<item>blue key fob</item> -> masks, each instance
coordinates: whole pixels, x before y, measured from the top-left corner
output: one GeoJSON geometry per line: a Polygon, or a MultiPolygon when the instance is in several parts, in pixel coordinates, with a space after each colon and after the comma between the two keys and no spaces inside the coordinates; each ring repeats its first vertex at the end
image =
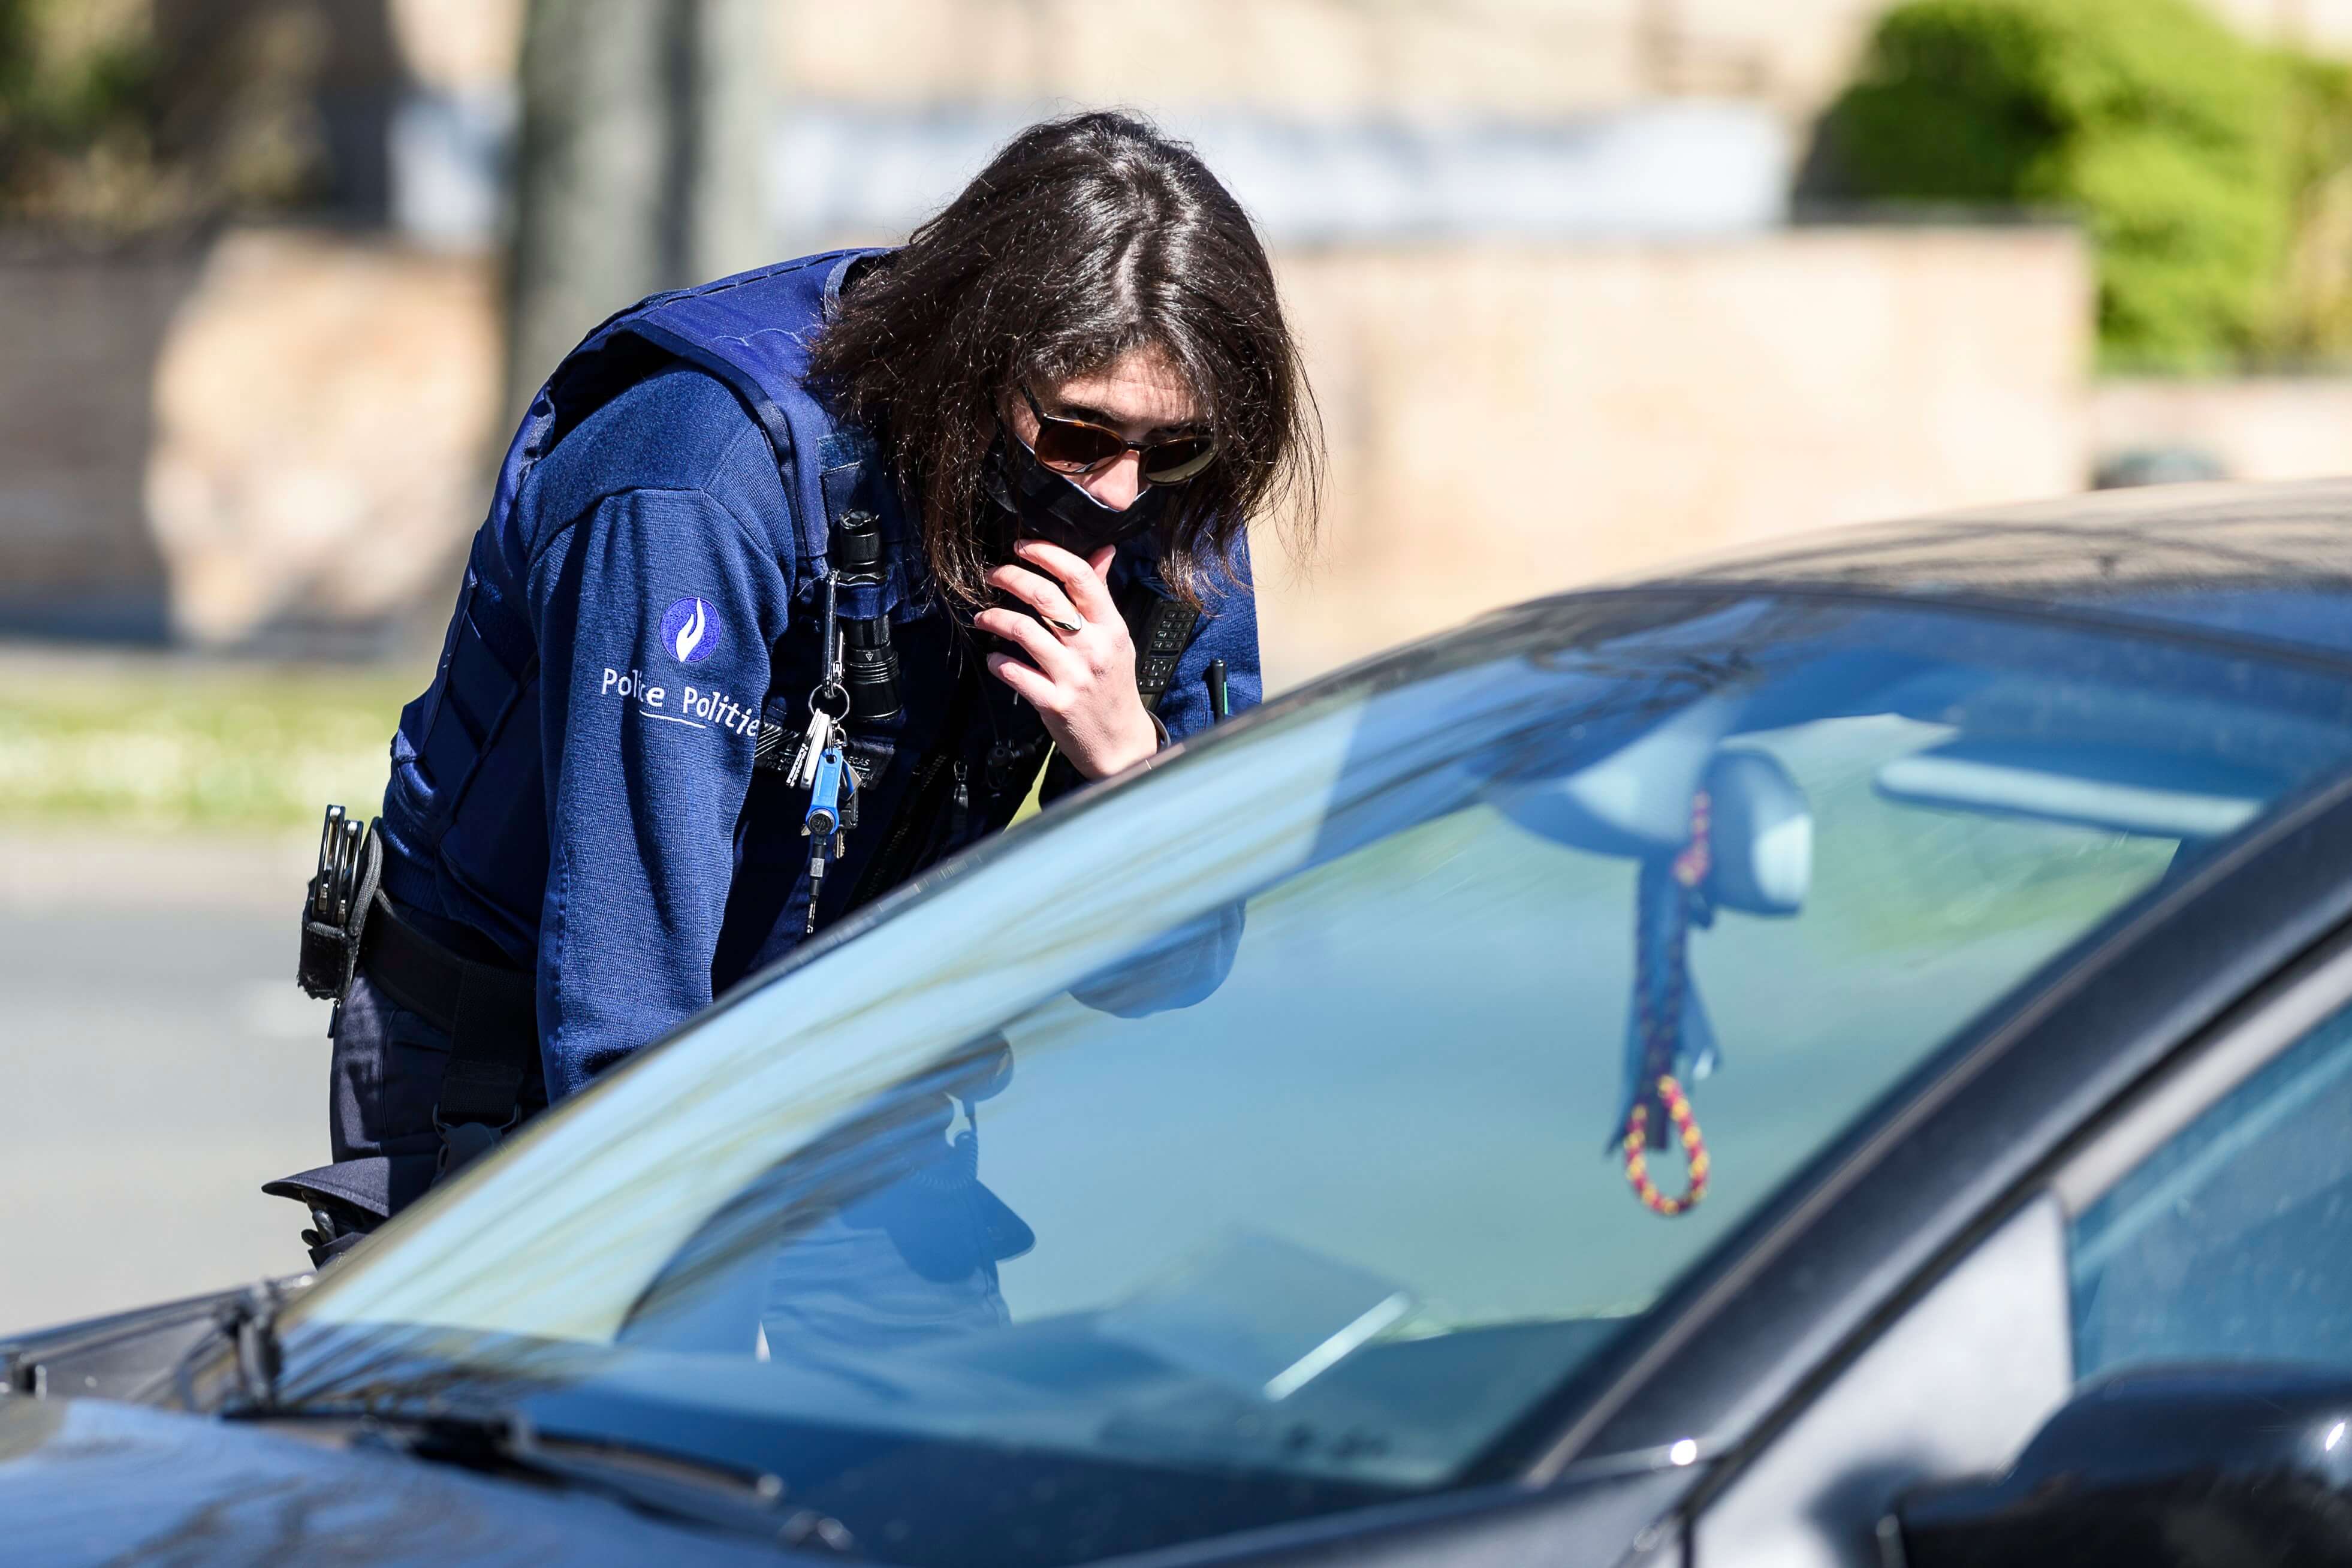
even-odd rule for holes
{"type": "Polygon", "coordinates": [[[811,791],[810,804],[804,821],[803,834],[821,839],[830,838],[841,824],[840,798],[845,769],[842,754],[837,747],[828,747],[821,753],[811,791]]]}

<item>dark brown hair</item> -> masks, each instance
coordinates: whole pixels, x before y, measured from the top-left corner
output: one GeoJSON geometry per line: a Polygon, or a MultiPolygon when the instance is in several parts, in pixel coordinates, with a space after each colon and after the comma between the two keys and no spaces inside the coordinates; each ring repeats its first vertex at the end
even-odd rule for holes
{"type": "Polygon", "coordinates": [[[1095,111],[1037,124],[1014,138],[947,207],[918,228],[906,245],[857,278],[813,349],[811,380],[841,416],[876,435],[915,509],[932,568],[947,593],[970,604],[984,599],[982,543],[975,523],[1003,397],[1019,383],[1048,384],[1099,369],[1130,350],[1154,345],[1166,353],[1199,399],[1220,454],[1208,468],[1173,490],[1157,533],[1167,585],[1192,604],[1252,515],[1286,504],[1301,543],[1313,537],[1323,461],[1318,422],[1264,248],[1244,212],[1190,147],[1127,115],[1095,111]]]}

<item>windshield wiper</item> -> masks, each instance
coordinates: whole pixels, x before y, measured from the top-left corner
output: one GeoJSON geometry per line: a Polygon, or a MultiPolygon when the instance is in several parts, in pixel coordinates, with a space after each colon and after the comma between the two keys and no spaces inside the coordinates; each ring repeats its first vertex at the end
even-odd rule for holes
{"type": "Polygon", "coordinates": [[[223,1418],[277,1424],[347,1424],[355,1428],[352,1444],[387,1448],[415,1458],[496,1474],[516,1475],[606,1496],[633,1509],[770,1540],[785,1546],[848,1554],[856,1542],[841,1522],[813,1509],[789,1507],[788,1488],[782,1478],[636,1442],[618,1435],[553,1432],[541,1429],[520,1412],[437,1409],[419,1414],[360,1405],[305,1404],[283,1406],[246,1404],[222,1410],[223,1418]]]}
{"type": "MultiPolygon", "coordinates": [[[[348,1423],[357,1427],[356,1440],[395,1448],[416,1458],[483,1470],[516,1473],[607,1495],[633,1508],[774,1540],[785,1545],[847,1552],[855,1542],[841,1522],[810,1509],[782,1511],[787,1489],[781,1478],[673,1453],[614,1436],[542,1433],[520,1411],[469,1412],[446,1407],[415,1414],[364,1405],[280,1404],[278,1384],[283,1364],[276,1319],[292,1293],[266,1279],[236,1297],[218,1313],[218,1336],[228,1343],[234,1388],[216,1411],[221,1419],[263,1423],[348,1423]]],[[[182,1402],[191,1412],[200,1408],[193,1383],[195,1365],[216,1343],[207,1340],[184,1357],[173,1372],[182,1402]]]]}

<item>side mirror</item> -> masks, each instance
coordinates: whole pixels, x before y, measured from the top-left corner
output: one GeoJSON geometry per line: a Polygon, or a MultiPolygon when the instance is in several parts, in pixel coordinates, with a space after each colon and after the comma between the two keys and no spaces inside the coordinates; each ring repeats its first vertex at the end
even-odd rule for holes
{"type": "Polygon", "coordinates": [[[2006,1475],[1995,1480],[1921,1489],[1902,1498],[1878,1531],[1889,1568],[2035,1568],[2063,1564],[2091,1568],[2216,1568],[2221,1564],[2352,1564],[2352,1375],[2303,1367],[2157,1367],[2121,1374],[2092,1385],[2050,1418],[2006,1475]]]}

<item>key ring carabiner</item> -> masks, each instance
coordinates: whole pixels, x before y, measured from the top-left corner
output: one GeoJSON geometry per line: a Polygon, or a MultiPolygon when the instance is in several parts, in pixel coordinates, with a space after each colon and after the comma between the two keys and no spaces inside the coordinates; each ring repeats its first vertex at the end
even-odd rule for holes
{"type": "Polygon", "coordinates": [[[813,689],[809,698],[811,711],[824,713],[829,721],[837,725],[846,719],[851,710],[851,699],[845,684],[837,678],[828,678],[813,689]]]}
{"type": "Polygon", "coordinates": [[[846,719],[853,704],[844,679],[845,661],[838,617],[839,572],[829,572],[824,580],[824,604],[822,629],[824,666],[823,678],[812,692],[809,700],[812,712],[822,712],[836,726],[846,719]]]}

